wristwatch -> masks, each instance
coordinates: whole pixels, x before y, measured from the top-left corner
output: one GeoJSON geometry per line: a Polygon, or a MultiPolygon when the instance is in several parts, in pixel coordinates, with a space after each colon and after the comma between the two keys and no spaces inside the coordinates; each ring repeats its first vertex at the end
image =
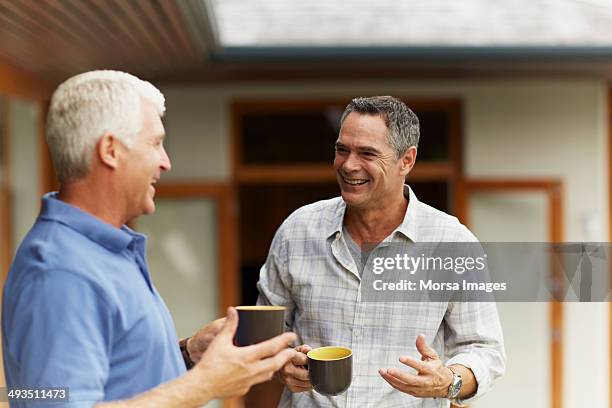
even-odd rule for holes
{"type": "Polygon", "coordinates": [[[448,392],[446,398],[452,400],[456,399],[460,393],[462,385],[462,376],[456,372],[455,371],[452,367],[447,367],[453,374],[453,379],[448,389],[448,392]]]}

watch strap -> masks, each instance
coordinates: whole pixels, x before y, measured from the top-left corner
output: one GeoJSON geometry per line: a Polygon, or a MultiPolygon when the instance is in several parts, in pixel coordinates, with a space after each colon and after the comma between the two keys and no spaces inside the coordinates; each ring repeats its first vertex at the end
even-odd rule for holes
{"type": "Polygon", "coordinates": [[[190,338],[189,336],[188,338],[180,339],[179,342],[179,346],[181,354],[187,370],[191,369],[195,364],[191,359],[188,352],[187,347],[187,342],[190,338]]]}

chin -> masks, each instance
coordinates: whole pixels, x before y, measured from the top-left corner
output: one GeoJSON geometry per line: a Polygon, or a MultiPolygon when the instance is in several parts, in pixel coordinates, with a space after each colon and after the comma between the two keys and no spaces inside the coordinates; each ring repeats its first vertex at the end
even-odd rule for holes
{"type": "Polygon", "coordinates": [[[357,194],[349,192],[342,191],[341,194],[343,201],[347,204],[345,205],[355,206],[357,207],[364,202],[364,198],[361,194],[357,194]]]}
{"type": "Polygon", "coordinates": [[[154,213],[156,209],[156,207],[155,203],[151,200],[150,202],[146,203],[146,204],[143,209],[142,214],[143,215],[149,215],[154,213]]]}

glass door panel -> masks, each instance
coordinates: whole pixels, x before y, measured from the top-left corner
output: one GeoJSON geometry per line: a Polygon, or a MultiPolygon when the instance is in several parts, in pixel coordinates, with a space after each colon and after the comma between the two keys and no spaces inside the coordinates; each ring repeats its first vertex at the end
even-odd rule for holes
{"type": "Polygon", "coordinates": [[[171,312],[179,337],[188,337],[203,325],[219,317],[218,278],[218,248],[215,201],[208,199],[182,199],[156,198],[156,214],[139,218],[136,223],[135,228],[149,237],[147,252],[149,267],[154,284],[162,296],[171,312]]]}
{"type": "MultiPolygon", "coordinates": [[[[503,331],[507,356],[507,373],[493,388],[488,394],[474,403],[473,407],[477,408],[494,406],[500,408],[513,408],[518,406],[551,407],[551,334],[550,305],[546,303],[512,303],[497,303],[503,331]]],[[[471,229],[481,242],[548,242],[548,198],[541,192],[478,191],[468,197],[468,213],[471,229]]]]}

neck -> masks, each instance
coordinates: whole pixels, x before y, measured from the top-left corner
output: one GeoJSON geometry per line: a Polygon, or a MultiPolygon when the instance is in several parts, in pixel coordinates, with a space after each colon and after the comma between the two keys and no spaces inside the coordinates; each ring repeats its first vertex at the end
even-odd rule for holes
{"type": "Polygon", "coordinates": [[[77,181],[62,183],[59,193],[59,199],[101,220],[120,229],[127,221],[119,209],[117,197],[112,186],[99,181],[94,181],[87,177],[77,181]]]}
{"type": "Polygon", "coordinates": [[[388,236],[402,223],[406,213],[408,202],[402,191],[402,194],[394,199],[387,202],[383,207],[373,208],[359,208],[351,206],[347,206],[344,222],[344,225],[351,236],[356,243],[361,246],[365,243],[377,244],[382,241],[388,236]]]}

